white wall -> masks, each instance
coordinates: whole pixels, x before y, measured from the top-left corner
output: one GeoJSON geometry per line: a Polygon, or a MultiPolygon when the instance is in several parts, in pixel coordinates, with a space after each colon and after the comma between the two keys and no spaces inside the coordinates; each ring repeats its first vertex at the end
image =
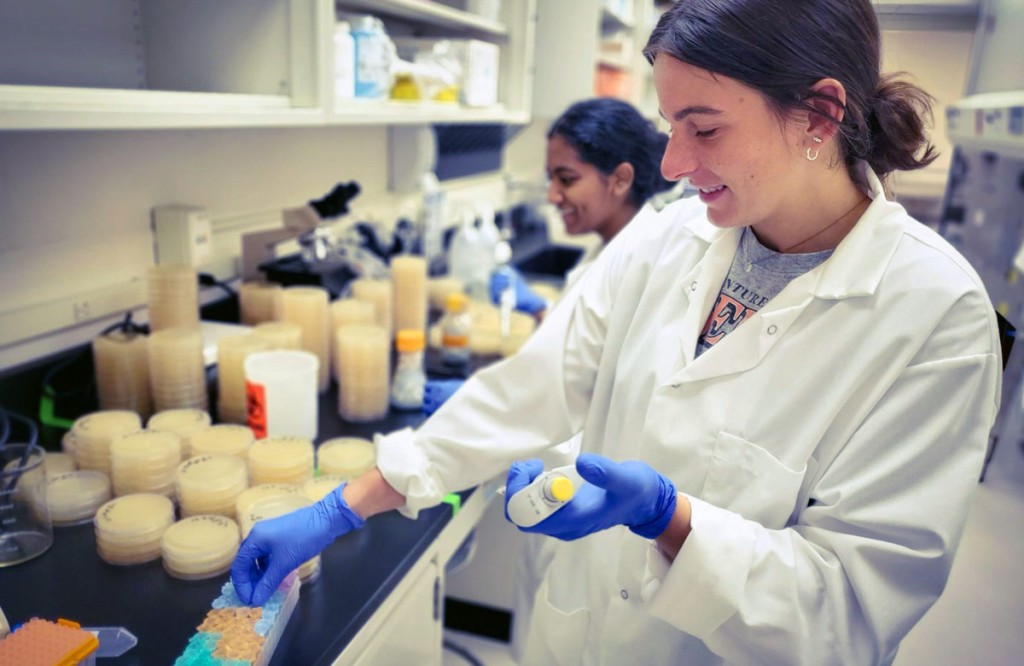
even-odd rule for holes
{"type": "Polygon", "coordinates": [[[953,150],[947,137],[946,122],[946,109],[965,95],[973,37],[973,33],[965,30],[887,30],[883,32],[882,72],[908,72],[911,80],[933,96],[933,124],[930,130],[930,140],[940,153],[938,157],[927,169],[893,174],[892,185],[897,198],[929,200],[937,206],[945,190],[948,172],[953,150]]]}

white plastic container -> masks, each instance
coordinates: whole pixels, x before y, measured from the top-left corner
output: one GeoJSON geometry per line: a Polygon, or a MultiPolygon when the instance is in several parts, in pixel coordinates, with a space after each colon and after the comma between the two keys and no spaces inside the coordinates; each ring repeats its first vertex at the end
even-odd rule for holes
{"type": "Polygon", "coordinates": [[[350,25],[348,21],[340,21],[335,25],[334,42],[334,69],[335,97],[340,100],[353,98],[355,94],[355,44],[350,25]]]}
{"type": "Polygon", "coordinates": [[[449,274],[462,281],[471,299],[483,302],[489,302],[489,285],[490,275],[495,266],[495,255],[496,229],[492,231],[493,218],[489,226],[485,220],[482,226],[478,227],[474,211],[467,207],[463,212],[463,221],[453,236],[449,252],[449,274]]]}
{"type": "Polygon", "coordinates": [[[316,355],[306,351],[286,350],[275,350],[253,353],[244,360],[249,411],[248,424],[258,440],[270,436],[287,435],[315,439],[317,434],[319,360],[316,355]]]}

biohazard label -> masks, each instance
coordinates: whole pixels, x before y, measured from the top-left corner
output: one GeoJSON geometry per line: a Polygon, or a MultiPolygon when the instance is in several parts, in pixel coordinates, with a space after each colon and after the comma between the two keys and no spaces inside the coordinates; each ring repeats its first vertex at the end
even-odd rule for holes
{"type": "Polygon", "coordinates": [[[262,384],[246,381],[246,390],[247,422],[256,439],[264,439],[267,435],[267,423],[266,400],[265,386],[262,384]]]}

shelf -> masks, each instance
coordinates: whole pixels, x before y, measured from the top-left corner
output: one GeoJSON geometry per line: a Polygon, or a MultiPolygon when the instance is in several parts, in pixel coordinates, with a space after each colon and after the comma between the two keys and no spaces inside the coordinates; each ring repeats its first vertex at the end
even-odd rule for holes
{"type": "Polygon", "coordinates": [[[624,17],[612,11],[606,7],[602,7],[601,12],[601,28],[603,32],[609,32],[623,30],[634,30],[635,24],[633,19],[624,17]]]}
{"type": "Polygon", "coordinates": [[[1009,156],[1024,158],[1024,90],[982,94],[964,98],[947,109],[947,133],[951,142],[966,148],[974,148],[996,152],[1009,156]]]}
{"type": "Polygon", "coordinates": [[[336,6],[339,10],[348,11],[354,10],[368,13],[378,16],[409,20],[443,29],[495,38],[508,38],[508,29],[502,24],[468,12],[455,9],[427,0],[337,0],[336,6]]]}
{"type": "Polygon", "coordinates": [[[976,29],[979,13],[979,5],[977,0],[937,0],[914,2],[900,2],[875,0],[874,4],[880,27],[885,30],[924,31],[964,31],[971,32],[976,29]]]}
{"type": "Polygon", "coordinates": [[[979,9],[979,0],[871,0],[877,14],[882,15],[896,14],[905,15],[969,15],[976,16],[979,9]]]}
{"type": "Polygon", "coordinates": [[[0,129],[149,129],[195,127],[297,126],[316,125],[396,125],[450,123],[479,123],[524,124],[530,120],[526,111],[511,111],[503,107],[471,108],[439,103],[349,100],[340,101],[333,112],[325,113],[319,109],[290,108],[287,97],[244,95],[122,90],[107,90],[0,85],[0,129]]]}
{"type": "Polygon", "coordinates": [[[274,95],[253,95],[226,93],[200,93],[64,87],[0,85],[0,129],[129,129],[191,127],[304,125],[322,123],[324,114],[320,109],[292,108],[289,97],[274,95]]]}
{"type": "Polygon", "coordinates": [[[510,111],[501,106],[484,108],[467,108],[452,104],[421,102],[339,100],[334,111],[328,117],[328,124],[358,125],[464,124],[488,123],[505,124],[524,124],[529,122],[529,114],[524,111],[510,111]]]}
{"type": "Polygon", "coordinates": [[[599,55],[596,60],[597,65],[614,69],[621,71],[628,72],[632,71],[633,67],[622,58],[620,57],[605,55],[599,55]]]}

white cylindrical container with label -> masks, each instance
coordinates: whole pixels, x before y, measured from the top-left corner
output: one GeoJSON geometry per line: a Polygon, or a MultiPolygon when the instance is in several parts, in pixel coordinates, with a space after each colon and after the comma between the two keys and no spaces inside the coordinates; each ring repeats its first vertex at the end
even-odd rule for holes
{"type": "Polygon", "coordinates": [[[318,426],[318,377],[320,362],[316,355],[305,351],[276,350],[252,353],[244,361],[248,403],[248,424],[257,439],[278,435],[304,437],[312,440],[316,438],[318,426]]]}

